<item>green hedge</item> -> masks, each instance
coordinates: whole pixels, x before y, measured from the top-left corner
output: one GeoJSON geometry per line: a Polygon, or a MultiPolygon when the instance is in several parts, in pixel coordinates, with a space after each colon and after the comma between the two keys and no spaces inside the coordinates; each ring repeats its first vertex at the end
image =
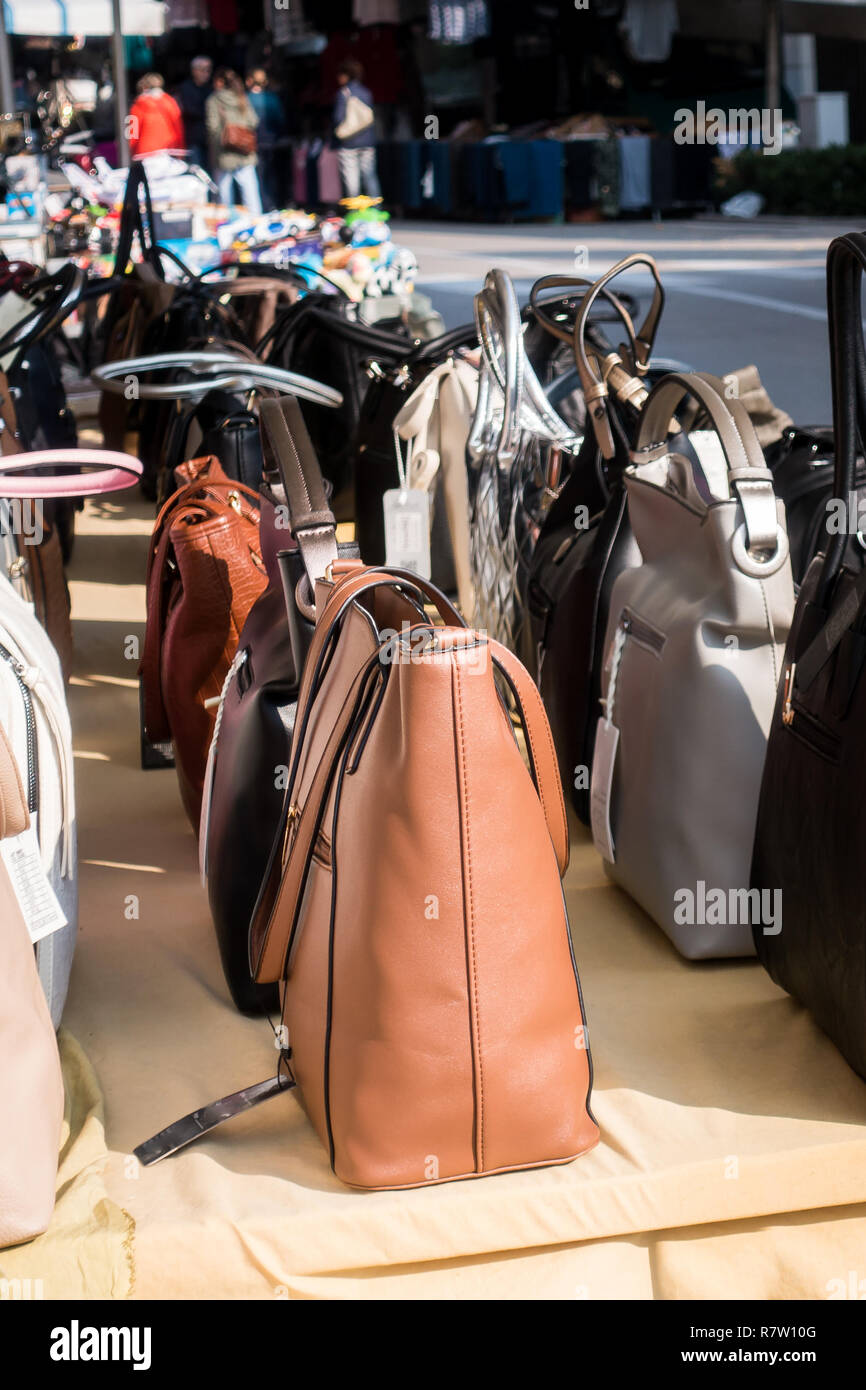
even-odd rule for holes
{"type": "Polygon", "coordinates": [[[718,173],[716,187],[721,201],[743,190],[761,194],[765,200],[765,213],[836,216],[866,216],[866,145],[846,145],[817,150],[783,150],[777,155],[766,155],[749,150],[722,164],[718,173]]]}

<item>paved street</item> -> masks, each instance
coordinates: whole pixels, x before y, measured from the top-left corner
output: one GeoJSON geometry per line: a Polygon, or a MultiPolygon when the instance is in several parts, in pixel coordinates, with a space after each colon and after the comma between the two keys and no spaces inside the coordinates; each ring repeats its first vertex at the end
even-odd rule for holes
{"type": "MultiPolygon", "coordinates": [[[[745,224],[716,217],[662,223],[626,222],[584,225],[484,226],[406,222],[394,224],[394,237],[414,249],[421,269],[418,288],[430,294],[450,328],[471,316],[471,296],[490,266],[499,266],[510,272],[524,301],[535,278],[546,273],[575,273],[575,253],[585,246],[589,260],[576,273],[596,277],[629,252],[646,250],[656,257],[668,295],[655,352],[719,374],[755,362],[773,399],[801,424],[830,422],[830,397],[825,298],[825,258],[828,242],[840,232],[863,227],[861,223],[810,219],[765,219],[745,224]]],[[[648,303],[647,277],[639,274],[619,282],[648,303]]]]}

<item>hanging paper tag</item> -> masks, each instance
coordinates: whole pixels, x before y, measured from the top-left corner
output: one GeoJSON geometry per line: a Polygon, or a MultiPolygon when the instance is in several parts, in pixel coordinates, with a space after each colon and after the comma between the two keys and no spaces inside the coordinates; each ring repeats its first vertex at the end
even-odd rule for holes
{"type": "Polygon", "coordinates": [[[67,925],[67,921],[42,865],[35,831],[32,825],[20,834],[0,840],[0,857],[17,900],[32,942],[35,943],[67,925]]]}
{"type": "Polygon", "coordinates": [[[620,733],[616,725],[601,717],[598,723],[594,750],[590,798],[591,829],[595,847],[607,863],[615,863],[615,854],[610,817],[610,806],[613,774],[620,733]]]}
{"type": "Polygon", "coordinates": [[[430,525],[430,495],[425,489],[392,489],[385,492],[383,499],[385,532],[386,566],[407,569],[428,580],[431,576],[430,525]]]}

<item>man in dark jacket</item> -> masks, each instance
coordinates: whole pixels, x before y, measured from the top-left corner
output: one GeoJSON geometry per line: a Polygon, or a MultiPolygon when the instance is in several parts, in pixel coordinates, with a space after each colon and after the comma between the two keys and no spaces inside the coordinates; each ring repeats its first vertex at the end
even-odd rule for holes
{"type": "Polygon", "coordinates": [[[205,123],[205,104],[213,89],[212,79],[213,65],[210,58],[201,56],[193,59],[190,68],[191,75],[180,86],[177,95],[183,118],[187,144],[189,162],[196,164],[208,171],[207,138],[205,123]]]}
{"type": "Polygon", "coordinates": [[[338,89],[333,110],[334,144],[337,150],[340,176],[344,197],[355,197],[363,191],[368,197],[379,198],[381,193],[376,166],[375,133],[371,93],[362,81],[363,71],[360,64],[352,58],[344,60],[337,73],[338,89]],[[358,126],[353,132],[346,131],[346,124],[358,126]],[[369,115],[369,121],[365,117],[365,107],[369,115]]]}

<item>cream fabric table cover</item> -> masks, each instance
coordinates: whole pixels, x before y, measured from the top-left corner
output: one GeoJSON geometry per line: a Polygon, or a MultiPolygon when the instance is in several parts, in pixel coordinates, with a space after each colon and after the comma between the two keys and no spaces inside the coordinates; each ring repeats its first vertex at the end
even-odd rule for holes
{"type": "MultiPolygon", "coordinates": [[[[89,1057],[104,1094],[106,1152],[84,1164],[83,1181],[97,1171],[124,1239],[108,1247],[99,1225],[80,1224],[82,1254],[100,1239],[99,1257],[81,1283],[94,1296],[177,1298],[711,1298],[828,1298],[866,1277],[866,1089],[800,1007],[778,990],[755,962],[686,964],[636,906],[607,881],[585,832],[575,825],[567,895],[596,1071],[592,1105],[603,1135],[599,1148],[571,1165],[391,1194],[351,1192],[330,1173],[325,1153],[291,1094],[269,1101],[178,1156],[144,1171],[129,1156],[138,1142],[188,1110],[272,1074],[276,1056],[269,1024],[237,1015],[224,986],[192,834],[183,814],[173,771],[140,771],[135,639],[143,635],[145,558],[151,511],[132,499],[88,503],[71,570],[78,663],[71,695],[75,739],[81,857],[81,934],[65,1023],[89,1057]]],[[[14,1253],[21,1270],[50,1259],[53,1240],[61,1241],[60,1204],[57,1231],[14,1253]]]]}

